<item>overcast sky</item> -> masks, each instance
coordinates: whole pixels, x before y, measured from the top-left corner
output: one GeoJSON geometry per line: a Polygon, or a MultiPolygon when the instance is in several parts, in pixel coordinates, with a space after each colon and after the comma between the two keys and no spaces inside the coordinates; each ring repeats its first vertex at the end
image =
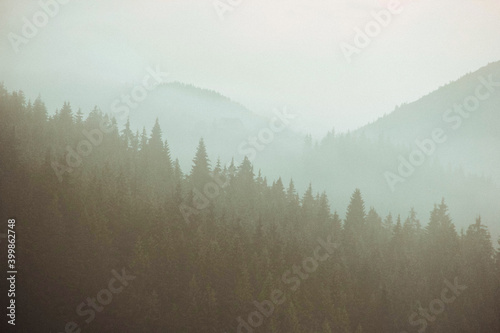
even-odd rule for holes
{"type": "Polygon", "coordinates": [[[243,0],[220,19],[211,0],[135,1],[98,0],[72,1],[60,6],[59,12],[15,53],[8,36],[11,32],[21,36],[24,16],[31,21],[41,7],[37,1],[1,0],[0,5],[0,56],[0,79],[8,89],[23,89],[28,98],[34,98],[40,93],[51,110],[60,106],[65,99],[87,112],[95,103],[104,109],[131,85],[142,80],[148,66],[157,66],[170,73],[172,79],[215,90],[245,105],[255,112],[265,114],[275,107],[287,106],[303,115],[301,123],[303,130],[318,135],[333,127],[340,131],[355,129],[393,110],[395,105],[415,100],[442,85],[500,58],[500,2],[496,0],[401,0],[402,13],[392,15],[390,23],[363,49],[348,62],[341,51],[341,42],[354,44],[355,28],[363,29],[373,19],[369,13],[385,9],[388,0],[243,0]]]}

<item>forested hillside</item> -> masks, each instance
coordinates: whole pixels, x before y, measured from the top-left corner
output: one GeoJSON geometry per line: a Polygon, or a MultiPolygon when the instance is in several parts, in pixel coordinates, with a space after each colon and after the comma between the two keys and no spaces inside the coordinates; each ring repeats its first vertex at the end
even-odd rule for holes
{"type": "Polygon", "coordinates": [[[305,186],[304,181],[310,181],[321,190],[325,190],[336,206],[342,208],[347,207],[352,188],[361,188],[367,202],[376,207],[380,213],[386,215],[390,212],[394,214],[405,214],[410,204],[421,217],[428,213],[430,207],[444,196],[454,216],[457,231],[466,230],[471,221],[481,214],[495,237],[500,236],[500,226],[497,222],[500,218],[500,208],[496,203],[500,193],[499,184],[490,177],[471,173],[456,165],[443,163],[438,152],[431,156],[422,154],[424,161],[422,165],[412,165],[409,157],[417,149],[410,149],[402,145],[397,146],[385,139],[371,139],[353,134],[335,134],[331,131],[321,140],[313,144],[307,144],[302,156],[302,164],[290,167],[301,170],[296,182],[298,188],[305,186]],[[399,169],[406,173],[400,173],[399,169]]]}
{"type": "Polygon", "coordinates": [[[430,206],[444,196],[454,216],[457,230],[466,229],[470,222],[481,214],[495,236],[500,236],[500,209],[496,203],[500,196],[498,147],[500,143],[499,131],[500,119],[498,108],[500,101],[500,62],[497,61],[457,79],[411,103],[402,105],[378,120],[350,133],[336,133],[332,131],[316,142],[311,137],[307,137],[300,171],[292,172],[299,188],[304,188],[309,181],[326,191],[331,199],[341,207],[347,207],[349,193],[356,187],[361,188],[367,201],[376,206],[381,213],[396,212],[402,214],[407,208],[409,201],[419,215],[425,214],[430,206]]]}
{"type": "MultiPolygon", "coordinates": [[[[428,214],[415,214],[413,202],[406,202],[406,215],[379,215],[374,207],[364,206],[363,191],[352,188],[347,210],[343,211],[323,193],[314,192],[315,182],[303,193],[297,193],[292,179],[268,179],[246,159],[240,164],[227,167],[207,158],[211,148],[200,139],[191,170],[183,170],[168,148],[169,133],[162,133],[158,120],[150,131],[134,134],[129,125],[119,128],[96,107],[87,117],[66,102],[53,116],[49,116],[42,100],[26,101],[22,92],[8,92],[0,86],[0,215],[3,222],[13,217],[17,220],[18,304],[18,327],[24,332],[145,332],[283,332],[291,333],[382,332],[500,332],[500,255],[485,225],[499,222],[471,218],[468,229],[461,233],[453,225],[454,211],[448,211],[445,198],[428,207],[428,214]]],[[[309,149],[305,154],[318,154],[322,146],[309,149]]],[[[8,260],[2,250],[2,263],[8,260]]]]}
{"type": "Polygon", "coordinates": [[[372,123],[360,128],[355,133],[371,139],[384,138],[388,141],[402,145],[408,145],[412,150],[415,146],[415,141],[430,137],[432,132],[436,128],[442,128],[447,136],[447,140],[439,145],[436,155],[444,165],[450,164],[456,166],[460,166],[467,172],[492,176],[496,181],[500,181],[500,170],[496,167],[500,162],[496,147],[500,144],[500,133],[497,129],[500,125],[500,115],[498,111],[498,106],[500,102],[500,61],[496,61],[443,86],[414,102],[401,105],[392,112],[372,123]]]}
{"type": "MultiPolygon", "coordinates": [[[[409,200],[419,216],[428,215],[429,208],[444,197],[453,213],[457,231],[465,230],[480,213],[496,239],[500,234],[500,226],[494,222],[500,220],[500,207],[495,203],[500,194],[496,148],[500,143],[498,133],[500,122],[497,106],[500,102],[500,62],[495,62],[449,83],[414,102],[400,106],[386,116],[351,133],[336,133],[332,130],[322,137],[305,136],[297,131],[309,110],[288,110],[291,116],[281,129],[269,135],[273,117],[262,117],[217,92],[179,83],[163,83],[149,93],[147,98],[129,111],[131,129],[153,126],[156,117],[169,142],[172,155],[179,159],[180,167],[188,170],[198,141],[201,136],[209,148],[208,154],[213,163],[219,158],[226,167],[233,157],[238,166],[247,155],[255,168],[270,178],[294,179],[297,189],[303,193],[311,182],[319,192],[325,191],[338,210],[346,210],[353,188],[361,188],[367,203],[376,207],[381,215],[407,213],[409,200]],[[417,162],[410,163],[410,155],[428,147],[435,129],[442,129],[444,139],[440,142],[430,142],[431,146],[417,162]],[[473,101],[476,92],[487,97],[482,99],[476,110],[468,112],[464,103],[473,101]],[[408,161],[403,166],[402,159],[408,161]]],[[[118,117],[117,126],[121,129],[127,121],[127,117],[118,117]]]]}
{"type": "MultiPolygon", "coordinates": [[[[129,112],[131,126],[140,128],[144,126],[149,127],[158,119],[161,128],[168,136],[173,155],[178,158],[182,167],[188,167],[199,138],[203,136],[205,143],[211,148],[211,155],[219,158],[224,162],[230,161],[232,157],[241,162],[250,149],[258,152],[254,161],[273,174],[278,174],[283,167],[279,160],[271,158],[281,153],[289,161],[298,159],[296,152],[291,150],[302,144],[302,135],[292,131],[289,125],[293,125],[297,122],[292,121],[284,126],[279,122],[279,133],[274,133],[273,145],[264,144],[265,149],[261,148],[263,139],[258,140],[259,144],[251,144],[250,137],[257,137],[261,129],[269,126],[270,119],[247,109],[243,106],[216,92],[177,82],[160,84],[155,90],[149,92],[148,97],[129,112]],[[185,147],[193,147],[192,151],[185,147]],[[288,154],[283,154],[284,149],[288,154]]],[[[124,125],[127,118],[122,118],[118,123],[124,125]]]]}

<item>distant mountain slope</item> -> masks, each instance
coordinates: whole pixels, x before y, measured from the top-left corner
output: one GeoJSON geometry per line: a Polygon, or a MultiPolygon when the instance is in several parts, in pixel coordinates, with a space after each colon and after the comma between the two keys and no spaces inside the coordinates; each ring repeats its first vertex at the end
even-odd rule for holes
{"type": "MultiPolygon", "coordinates": [[[[424,225],[427,221],[429,210],[444,197],[454,213],[454,220],[459,228],[466,228],[480,213],[495,235],[500,235],[500,227],[495,224],[500,217],[500,212],[495,203],[500,191],[495,184],[481,177],[468,177],[458,170],[451,172],[435,165],[434,160],[450,163],[453,167],[461,165],[467,170],[498,176],[496,168],[499,157],[500,137],[498,133],[499,117],[495,109],[500,103],[500,87],[454,130],[456,123],[442,117],[454,103],[462,103],[481,84],[479,77],[487,79],[491,73],[496,81],[500,81],[500,63],[495,63],[445,86],[415,102],[401,107],[389,115],[360,129],[353,134],[343,136],[327,135],[321,142],[305,144],[303,137],[287,129],[275,134],[269,144],[264,144],[262,150],[254,149],[255,157],[253,161],[255,174],[261,168],[270,181],[281,176],[286,184],[292,176],[298,189],[303,192],[311,181],[316,191],[326,191],[334,208],[342,212],[349,204],[346,200],[355,188],[360,188],[365,196],[367,205],[379,207],[381,214],[406,214],[413,205],[424,225]],[[406,156],[415,146],[414,139],[428,139],[435,128],[441,128],[448,138],[414,173],[392,191],[384,175],[387,171],[397,173],[399,161],[397,156],[406,156]],[[384,136],[389,140],[377,140],[384,136]],[[372,141],[356,136],[365,136],[372,141]]],[[[239,104],[215,92],[179,83],[169,83],[156,88],[139,107],[131,112],[131,122],[135,126],[150,128],[158,116],[164,136],[168,141],[173,155],[179,158],[184,169],[189,170],[199,138],[204,137],[212,164],[219,155],[223,164],[234,157],[237,165],[249,150],[249,137],[256,138],[262,130],[269,128],[269,119],[255,114],[239,104]]]]}
{"type": "Polygon", "coordinates": [[[500,145],[500,60],[466,75],[454,82],[448,84],[414,102],[400,106],[395,111],[360,129],[354,133],[373,139],[378,138],[385,138],[396,144],[408,145],[411,150],[415,148],[415,139],[422,140],[426,138],[431,138],[432,131],[437,128],[442,128],[448,139],[439,145],[433,157],[453,166],[462,166],[466,171],[493,176],[495,180],[500,181],[500,156],[498,152],[500,145]],[[478,99],[480,104],[477,110],[469,112],[466,108],[473,109],[478,99]],[[484,82],[492,80],[497,83],[485,86],[484,82]],[[486,100],[480,101],[475,95],[477,95],[486,100]],[[456,107],[461,107],[463,111],[456,107]]]}
{"type": "Polygon", "coordinates": [[[209,108],[216,106],[223,109],[218,111],[228,111],[231,113],[249,113],[250,111],[240,104],[226,97],[215,91],[196,87],[192,85],[176,81],[172,82],[164,83],[158,86],[158,89],[163,90],[163,94],[168,95],[173,98],[172,102],[183,103],[187,103],[193,106],[199,106],[199,104],[203,102],[203,108],[209,108]]]}
{"type": "MultiPolygon", "coordinates": [[[[216,157],[220,157],[222,163],[228,162],[234,157],[236,161],[242,161],[244,157],[243,151],[247,151],[250,146],[248,142],[248,137],[255,137],[264,129],[269,128],[269,118],[263,117],[252,112],[240,104],[216,92],[177,82],[161,84],[149,94],[147,99],[136,109],[130,112],[131,127],[150,128],[158,116],[164,136],[168,141],[174,156],[178,156],[184,168],[190,168],[192,159],[200,137],[203,137],[207,145],[210,149],[209,153],[214,165],[216,157]]],[[[254,149],[257,153],[253,164],[264,168],[272,174],[279,174],[280,162],[274,162],[270,166],[267,162],[285,152],[290,145],[302,143],[302,138],[287,129],[275,135],[271,143],[261,150],[254,149]]]]}

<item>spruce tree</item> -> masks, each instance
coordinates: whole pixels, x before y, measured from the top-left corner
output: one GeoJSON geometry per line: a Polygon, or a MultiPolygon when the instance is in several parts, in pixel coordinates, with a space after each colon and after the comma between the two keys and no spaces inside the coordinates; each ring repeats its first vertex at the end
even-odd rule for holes
{"type": "Polygon", "coordinates": [[[200,139],[195,156],[193,160],[193,165],[191,171],[190,178],[191,186],[199,191],[203,191],[205,185],[211,181],[210,172],[210,164],[207,153],[205,145],[203,139],[200,139]]]}

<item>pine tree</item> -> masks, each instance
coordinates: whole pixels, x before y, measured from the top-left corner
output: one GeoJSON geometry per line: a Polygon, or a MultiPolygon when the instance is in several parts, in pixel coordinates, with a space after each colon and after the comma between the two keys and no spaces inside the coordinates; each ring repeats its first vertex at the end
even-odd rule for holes
{"type": "Polygon", "coordinates": [[[79,130],[80,129],[83,127],[83,114],[80,107],[75,115],[75,124],[79,130]]]}
{"type": "Polygon", "coordinates": [[[122,130],[121,139],[123,143],[124,147],[129,148],[133,147],[132,146],[133,137],[134,137],[133,133],[130,128],[130,122],[128,118],[127,121],[125,125],[125,128],[122,130]]]}
{"type": "Polygon", "coordinates": [[[59,120],[63,127],[66,128],[70,128],[73,123],[73,116],[71,107],[69,103],[65,102],[59,113],[59,120]]]}
{"type": "Polygon", "coordinates": [[[190,176],[190,180],[192,188],[196,188],[200,191],[203,191],[204,186],[211,181],[210,172],[210,164],[203,139],[200,139],[196,153],[194,158],[190,176]]]}
{"type": "Polygon", "coordinates": [[[458,234],[456,233],[455,228],[448,214],[448,208],[443,199],[439,206],[435,205],[434,209],[431,213],[430,221],[426,229],[426,237],[424,247],[424,256],[434,259],[426,263],[427,271],[431,280],[430,287],[431,292],[439,292],[443,278],[450,276],[457,276],[459,246],[458,234]]]}
{"type": "Polygon", "coordinates": [[[159,156],[162,154],[163,150],[162,132],[159,123],[158,119],[157,117],[155,123],[151,132],[151,135],[149,139],[148,144],[149,151],[152,156],[159,156]]]}
{"type": "Polygon", "coordinates": [[[364,242],[363,238],[365,231],[365,217],[364,202],[361,196],[360,190],[356,189],[352,196],[348,207],[344,224],[344,233],[343,242],[348,260],[356,267],[359,263],[359,258],[364,252],[364,242]]]}
{"type": "Polygon", "coordinates": [[[42,101],[40,96],[38,96],[34,103],[33,108],[33,119],[34,123],[39,125],[39,126],[45,123],[47,119],[47,110],[45,105],[42,101]]]}
{"type": "Polygon", "coordinates": [[[304,225],[306,221],[311,221],[315,207],[315,200],[313,194],[311,182],[303,196],[301,202],[302,210],[301,219],[302,217],[302,222],[304,225]]]}
{"type": "Polygon", "coordinates": [[[477,331],[489,331],[498,326],[498,320],[500,319],[495,311],[495,302],[487,295],[495,295],[498,290],[498,281],[495,267],[494,254],[494,249],[492,245],[491,238],[487,227],[483,225],[480,217],[478,217],[475,224],[470,225],[463,241],[463,256],[464,262],[463,266],[464,269],[459,279],[467,286],[468,307],[465,310],[468,321],[480,323],[477,331]]]}

